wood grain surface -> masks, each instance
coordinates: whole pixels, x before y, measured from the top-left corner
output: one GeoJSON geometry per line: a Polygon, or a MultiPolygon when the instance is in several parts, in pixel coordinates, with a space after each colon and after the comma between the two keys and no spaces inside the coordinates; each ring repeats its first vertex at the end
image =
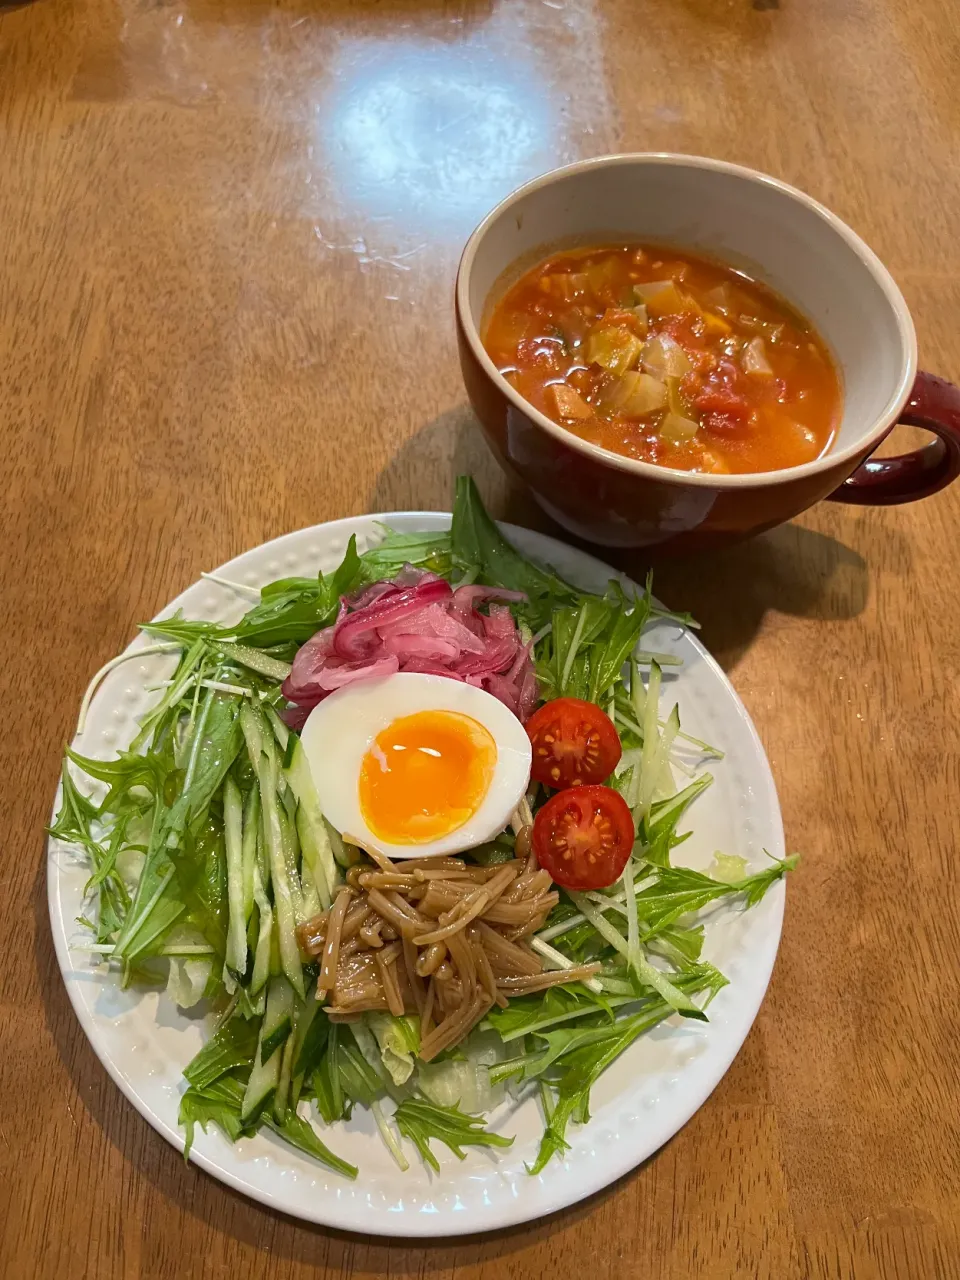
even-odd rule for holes
{"type": "Polygon", "coordinates": [[[926,367],[960,378],[960,20],[954,0],[288,0],[37,0],[0,7],[0,441],[4,479],[0,551],[4,629],[0,895],[0,1275],[11,1280],[230,1277],[510,1280],[849,1277],[919,1280],[960,1275],[958,804],[960,797],[960,487],[913,506],[871,511],[824,504],[791,525],[727,554],[660,567],[659,594],[702,618],[705,638],[752,711],[777,775],[789,844],[805,856],[789,892],[783,945],[767,1000],[743,1050],[709,1102],[654,1159],[594,1199],[543,1222],[489,1237],[407,1246],[308,1228],[247,1202],[182,1162],[113,1087],[80,1032],[58,976],[46,918],[43,834],[65,741],[90,673],[132,637],[132,628],[206,570],[261,540],[306,524],[369,510],[448,507],[453,475],[472,470],[496,513],[545,528],[522,494],[508,490],[465,407],[453,340],[451,292],[458,251],[474,223],[511,186],[559,162],[614,149],[683,149],[756,165],[805,188],[848,220],[887,261],[915,312],[926,367]]]}

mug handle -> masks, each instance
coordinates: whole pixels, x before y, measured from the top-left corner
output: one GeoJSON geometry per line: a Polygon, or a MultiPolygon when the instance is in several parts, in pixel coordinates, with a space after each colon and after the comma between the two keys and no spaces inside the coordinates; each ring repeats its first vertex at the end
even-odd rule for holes
{"type": "Polygon", "coordinates": [[[947,486],[960,476],[960,389],[942,378],[920,371],[900,419],[901,424],[915,426],[931,431],[937,438],[924,447],[899,456],[867,459],[828,497],[834,501],[865,505],[891,505],[909,502],[932,495],[947,486]]]}

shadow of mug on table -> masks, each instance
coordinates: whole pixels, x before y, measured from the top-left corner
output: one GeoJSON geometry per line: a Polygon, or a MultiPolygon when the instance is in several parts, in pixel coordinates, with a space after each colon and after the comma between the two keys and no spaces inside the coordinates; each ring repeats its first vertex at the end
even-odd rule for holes
{"type": "MultiPolygon", "coordinates": [[[[661,556],[657,548],[600,550],[563,530],[530,503],[528,492],[497,471],[471,408],[464,404],[442,413],[403,441],[378,474],[367,501],[368,510],[382,512],[416,509],[446,510],[457,475],[473,474],[488,505],[502,519],[560,539],[610,564],[640,584],[651,566],[654,570],[657,595],[669,605],[688,610],[701,622],[701,638],[724,669],[731,670],[749,647],[767,612],[772,609],[788,615],[837,620],[854,618],[866,608],[870,577],[863,557],[843,540],[842,530],[818,530],[793,522],[738,545],[708,551],[697,557],[661,556]]],[[[886,539],[892,559],[902,560],[905,553],[899,533],[891,528],[886,539]]]]}
{"type": "Polygon", "coordinates": [[[960,476],[960,391],[945,380],[917,371],[917,338],[906,303],[884,265],[847,225],[804,193],[757,171],[705,158],[661,153],[598,157],[556,170],[520,188],[493,210],[468,239],[458,273],[455,300],[461,366],[468,395],[494,451],[506,470],[526,484],[541,507],[568,531],[589,542],[609,547],[644,547],[659,554],[715,549],[784,523],[823,498],[877,506],[906,502],[933,494],[960,476]],[[608,243],[613,239],[679,244],[743,270],[775,290],[812,323],[834,356],[844,388],[843,414],[832,449],[812,462],[776,471],[717,475],[673,470],[606,450],[566,429],[527,403],[493,364],[479,337],[485,311],[511,281],[510,273],[555,249],[576,243],[608,243]],[[933,443],[897,458],[871,457],[898,422],[921,427],[936,435],[933,443]]]}

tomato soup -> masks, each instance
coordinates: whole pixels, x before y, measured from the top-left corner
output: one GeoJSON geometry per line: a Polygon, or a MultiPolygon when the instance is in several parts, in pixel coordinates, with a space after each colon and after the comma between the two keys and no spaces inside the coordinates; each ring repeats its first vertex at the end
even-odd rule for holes
{"type": "Polygon", "coordinates": [[[547,259],[516,282],[496,306],[484,330],[484,347],[502,374],[529,403],[576,435],[619,454],[668,467],[716,474],[770,471],[812,461],[830,448],[841,417],[842,397],[838,376],[823,342],[806,321],[773,292],[735,270],[691,254],[647,246],[628,245],[563,252],[547,259]]]}

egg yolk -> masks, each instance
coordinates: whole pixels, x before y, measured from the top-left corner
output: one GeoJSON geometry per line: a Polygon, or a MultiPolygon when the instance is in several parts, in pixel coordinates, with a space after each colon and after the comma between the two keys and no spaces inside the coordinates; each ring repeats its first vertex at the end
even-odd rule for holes
{"type": "Polygon", "coordinates": [[[362,762],[359,781],[359,798],[362,815],[373,835],[393,844],[420,844],[446,836],[462,826],[478,809],[490,786],[498,756],[494,738],[483,725],[469,716],[444,710],[429,710],[398,718],[380,732],[362,762]]]}

